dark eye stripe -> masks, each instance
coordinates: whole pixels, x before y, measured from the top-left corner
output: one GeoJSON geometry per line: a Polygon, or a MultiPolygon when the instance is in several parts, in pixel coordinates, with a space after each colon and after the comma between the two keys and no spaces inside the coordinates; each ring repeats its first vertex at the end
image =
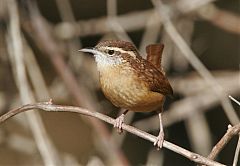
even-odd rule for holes
{"type": "Polygon", "coordinates": [[[120,55],[122,53],[119,51],[115,51],[116,56],[117,55],[120,55]]]}

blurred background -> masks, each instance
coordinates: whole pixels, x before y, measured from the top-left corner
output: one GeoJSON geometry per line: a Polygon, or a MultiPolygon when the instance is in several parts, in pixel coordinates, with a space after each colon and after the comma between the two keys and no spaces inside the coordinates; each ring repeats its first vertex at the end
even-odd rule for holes
{"type": "MultiPolygon", "coordinates": [[[[139,0],[107,0],[0,0],[0,111],[1,115],[12,109],[28,103],[47,101],[52,98],[54,104],[81,106],[92,111],[97,111],[115,118],[120,114],[120,110],[112,105],[104,96],[99,86],[98,75],[93,57],[77,51],[83,47],[95,46],[100,40],[115,39],[130,41],[134,43],[142,55],[145,55],[145,48],[148,44],[157,43],[163,43],[165,47],[163,55],[163,66],[174,90],[174,98],[168,98],[165,103],[163,119],[166,140],[204,156],[208,155],[213,147],[226,131],[229,124],[233,125],[239,123],[240,107],[235,103],[230,101],[226,96],[230,95],[239,100],[240,96],[240,74],[239,70],[240,58],[240,0],[167,0],[163,1],[139,0]]],[[[71,113],[44,112],[35,110],[20,114],[8,120],[0,126],[0,165],[6,166],[13,165],[69,165],[73,166],[84,165],[92,166],[115,165],[161,165],[165,166],[184,165],[195,165],[194,163],[180,155],[163,148],[159,151],[149,142],[126,132],[120,135],[110,125],[88,117],[71,113]]],[[[158,115],[154,113],[128,113],[126,117],[126,123],[134,126],[157,136],[159,128],[158,115]]],[[[228,165],[232,164],[238,138],[234,137],[217,157],[217,161],[228,165]]]]}

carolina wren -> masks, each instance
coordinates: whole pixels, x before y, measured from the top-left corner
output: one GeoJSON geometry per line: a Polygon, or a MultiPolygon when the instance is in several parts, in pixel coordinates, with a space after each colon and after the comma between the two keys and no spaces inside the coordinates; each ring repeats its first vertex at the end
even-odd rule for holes
{"type": "Polygon", "coordinates": [[[115,127],[122,131],[122,126],[125,114],[129,111],[142,112],[157,111],[159,112],[160,130],[159,134],[154,144],[161,148],[164,140],[164,135],[161,115],[166,95],[172,95],[173,91],[171,86],[164,73],[161,67],[161,56],[163,48],[163,45],[159,44],[148,45],[146,49],[147,53],[147,60],[142,58],[133,44],[129,42],[117,40],[108,40],[106,41],[102,41],[92,48],[84,48],[79,51],[90,53],[94,55],[100,77],[100,84],[103,92],[108,99],[116,106],[126,109],[126,111],[116,119],[114,126],[115,127]]]}

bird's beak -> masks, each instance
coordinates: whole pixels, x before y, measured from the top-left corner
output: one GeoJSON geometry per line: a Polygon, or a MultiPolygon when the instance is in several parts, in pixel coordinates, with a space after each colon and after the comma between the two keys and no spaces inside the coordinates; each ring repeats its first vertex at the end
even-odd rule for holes
{"type": "Polygon", "coordinates": [[[85,52],[86,53],[97,54],[100,52],[98,51],[93,47],[87,47],[89,48],[84,48],[77,51],[85,52]]]}

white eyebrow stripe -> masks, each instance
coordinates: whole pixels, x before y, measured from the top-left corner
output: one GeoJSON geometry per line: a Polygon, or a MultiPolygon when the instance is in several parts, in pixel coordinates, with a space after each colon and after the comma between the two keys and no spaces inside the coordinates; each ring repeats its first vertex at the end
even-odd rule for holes
{"type": "Polygon", "coordinates": [[[118,51],[122,53],[126,53],[130,55],[131,57],[136,58],[136,56],[133,51],[126,51],[120,48],[114,47],[102,47],[105,49],[110,49],[116,51],[118,51]]]}

